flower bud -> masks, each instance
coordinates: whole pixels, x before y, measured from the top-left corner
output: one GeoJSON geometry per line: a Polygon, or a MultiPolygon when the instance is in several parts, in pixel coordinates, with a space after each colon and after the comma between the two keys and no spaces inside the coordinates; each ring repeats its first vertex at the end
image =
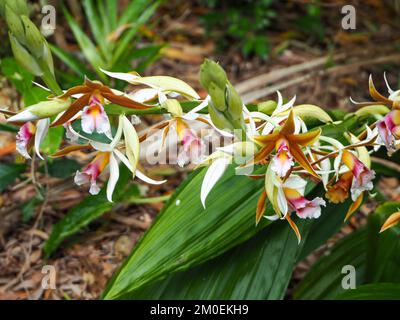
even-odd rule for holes
{"type": "Polygon", "coordinates": [[[5,7],[6,5],[10,7],[17,15],[28,15],[29,11],[28,6],[26,0],[0,0],[0,15],[4,17],[5,15],[5,7]]]}
{"type": "Polygon", "coordinates": [[[64,111],[68,109],[71,104],[71,100],[57,99],[52,99],[54,100],[44,101],[40,102],[34,105],[32,105],[26,108],[21,112],[16,115],[11,117],[6,120],[9,122],[27,122],[42,119],[49,118],[55,116],[64,111]]]}
{"type": "Polygon", "coordinates": [[[31,20],[26,16],[21,16],[21,20],[23,25],[25,29],[26,47],[30,50],[36,59],[39,59],[43,57],[44,53],[44,39],[40,31],[39,30],[31,20]]]}
{"type": "Polygon", "coordinates": [[[19,42],[11,33],[9,34],[11,46],[15,58],[19,64],[31,73],[36,76],[42,76],[43,72],[37,62],[31,55],[19,42]]]}
{"type": "Polygon", "coordinates": [[[257,107],[259,112],[261,112],[265,114],[271,115],[276,108],[278,103],[272,100],[269,100],[258,104],[257,107]]]}
{"type": "Polygon", "coordinates": [[[206,59],[204,63],[202,65],[200,69],[200,82],[204,89],[205,88],[208,92],[209,88],[209,84],[214,83],[219,88],[224,90],[227,82],[228,81],[227,76],[225,72],[221,66],[217,63],[213,61],[206,59]]]}
{"type": "Polygon", "coordinates": [[[234,120],[239,120],[242,116],[242,114],[243,104],[241,99],[234,87],[228,82],[226,91],[227,93],[227,99],[228,109],[230,114],[234,120]]]}
{"type": "Polygon", "coordinates": [[[209,84],[208,91],[208,92],[214,104],[215,108],[216,108],[220,111],[224,111],[227,109],[225,97],[225,88],[222,89],[219,87],[213,82],[209,84]]]}
{"type": "Polygon", "coordinates": [[[16,14],[14,10],[7,4],[6,3],[5,10],[5,18],[10,31],[17,40],[21,43],[25,45],[26,44],[25,31],[22,21],[18,14],[16,14]]]}
{"type": "Polygon", "coordinates": [[[222,130],[226,129],[233,130],[234,128],[232,124],[227,120],[224,114],[215,108],[213,101],[210,101],[208,108],[209,114],[213,123],[218,129],[222,130]]]}

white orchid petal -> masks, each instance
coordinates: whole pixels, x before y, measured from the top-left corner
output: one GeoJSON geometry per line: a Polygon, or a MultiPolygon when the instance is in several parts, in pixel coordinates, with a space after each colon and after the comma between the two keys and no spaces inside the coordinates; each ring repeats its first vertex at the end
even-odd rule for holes
{"type": "Polygon", "coordinates": [[[139,138],[135,129],[131,122],[124,116],[122,116],[122,126],[125,139],[126,149],[126,154],[132,167],[132,170],[135,171],[137,164],[139,160],[140,152],[139,147],[140,145],[139,138]]]}
{"type": "Polygon", "coordinates": [[[141,170],[136,169],[135,174],[136,172],[136,177],[143,181],[144,182],[155,185],[159,185],[164,183],[168,180],[157,181],[159,180],[154,180],[150,178],[140,171],[141,170]]]}
{"type": "Polygon", "coordinates": [[[119,178],[119,169],[118,162],[115,157],[113,153],[111,153],[110,156],[109,162],[110,174],[109,179],[107,185],[107,191],[106,189],[107,197],[108,201],[112,202],[112,197],[114,190],[119,178]]]}
{"type": "Polygon", "coordinates": [[[113,151],[115,155],[119,158],[132,173],[135,173],[129,161],[123,153],[117,149],[114,149],[113,151]]]}
{"type": "Polygon", "coordinates": [[[225,171],[229,164],[230,160],[226,158],[223,158],[225,157],[214,160],[208,169],[204,177],[201,188],[201,192],[200,199],[201,197],[201,202],[204,208],[206,207],[205,203],[208,195],[212,189],[223,175],[225,171]]]}
{"type": "Polygon", "coordinates": [[[296,175],[292,175],[284,182],[283,186],[287,188],[294,189],[298,190],[301,194],[304,194],[304,190],[307,184],[307,181],[296,175]]]}
{"type": "Polygon", "coordinates": [[[384,80],[386,84],[388,91],[388,92],[390,95],[394,93],[394,89],[393,91],[392,88],[390,86],[386,76],[386,72],[384,72],[384,80]]]}
{"type": "Polygon", "coordinates": [[[35,147],[35,151],[37,155],[40,159],[44,160],[40,153],[40,146],[43,141],[45,138],[48,132],[50,124],[50,120],[48,117],[47,119],[43,119],[38,121],[37,123],[37,127],[35,137],[35,141],[34,143],[35,147]]]}
{"type": "Polygon", "coordinates": [[[101,68],[99,68],[101,71],[110,77],[122,80],[129,82],[137,80],[140,76],[134,74],[128,73],[113,72],[107,71],[101,68]]]}

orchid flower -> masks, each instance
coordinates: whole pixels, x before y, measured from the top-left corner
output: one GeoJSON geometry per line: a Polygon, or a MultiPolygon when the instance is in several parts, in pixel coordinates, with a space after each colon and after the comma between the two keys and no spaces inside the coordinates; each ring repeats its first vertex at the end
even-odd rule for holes
{"type": "Polygon", "coordinates": [[[23,157],[27,159],[31,159],[31,156],[29,154],[29,149],[34,145],[35,152],[38,157],[43,160],[43,158],[40,153],[40,146],[43,141],[47,135],[50,124],[50,119],[42,119],[37,121],[36,125],[31,122],[27,122],[21,126],[17,134],[16,139],[16,149],[23,157]]]}
{"type": "Polygon", "coordinates": [[[77,171],[74,182],[79,185],[90,183],[90,188],[89,192],[92,194],[98,194],[100,190],[97,184],[97,179],[106,168],[109,168],[110,175],[107,185],[107,198],[111,203],[113,193],[117,182],[119,178],[119,168],[118,161],[120,161],[132,172],[133,177],[137,177],[146,183],[158,185],[166,181],[157,181],[148,177],[138,169],[139,155],[139,138],[133,125],[123,114],[119,118],[119,123],[117,131],[111,143],[107,144],[89,140],[75,132],[79,137],[88,141],[89,145],[74,146],[68,147],[52,156],[55,157],[60,157],[77,150],[91,148],[97,151],[94,160],[81,171],[77,171]],[[122,142],[122,135],[125,137],[122,142]],[[122,148],[124,144],[124,150],[122,148]]]}
{"type": "Polygon", "coordinates": [[[382,120],[378,121],[377,125],[377,129],[379,134],[379,138],[377,143],[384,145],[387,149],[390,156],[400,148],[400,110],[393,110],[385,116],[382,120]]]}
{"type": "Polygon", "coordinates": [[[321,198],[317,197],[310,201],[304,197],[305,189],[307,182],[303,179],[296,175],[292,175],[284,181],[272,170],[272,165],[269,165],[267,171],[265,181],[265,191],[262,192],[259,199],[256,212],[256,224],[258,224],[264,214],[265,208],[265,203],[267,198],[271,203],[275,211],[275,215],[264,217],[270,220],[286,219],[295,232],[299,242],[300,242],[301,238],[300,232],[290,216],[290,212],[295,212],[298,217],[302,219],[311,218],[318,218],[321,214],[321,207],[326,205],[325,201],[321,198]]]}
{"type": "Polygon", "coordinates": [[[94,131],[101,133],[106,133],[109,129],[109,122],[104,107],[105,101],[117,104],[127,108],[136,109],[145,109],[150,107],[135,101],[129,98],[124,94],[111,89],[101,83],[101,82],[85,79],[84,85],[74,87],[68,90],[62,95],[57,98],[64,99],[72,97],[78,97],[69,107],[52,125],[52,127],[58,126],[68,122],[80,111],[83,110],[82,115],[82,125],[84,132],[91,133],[94,131]]]}
{"type": "Polygon", "coordinates": [[[253,142],[236,142],[231,144],[224,147],[219,148],[206,159],[205,159],[201,165],[207,165],[209,166],[204,177],[201,188],[201,192],[200,196],[201,202],[204,208],[206,207],[206,200],[209,194],[213,188],[224,174],[229,165],[237,159],[239,159],[244,162],[253,157],[256,149],[256,147],[253,142]]]}
{"type": "Polygon", "coordinates": [[[387,97],[383,96],[382,94],[378,92],[373,82],[372,75],[370,75],[369,80],[369,90],[371,97],[376,101],[372,102],[362,102],[360,103],[355,101],[351,99],[352,102],[358,105],[363,106],[371,106],[379,104],[382,104],[390,108],[395,109],[400,109],[400,90],[395,91],[391,89],[386,78],[386,74],[384,74],[384,77],[386,85],[388,89],[389,96],[387,97]]]}
{"type": "Polygon", "coordinates": [[[302,150],[302,148],[312,144],[317,140],[321,133],[321,129],[300,134],[295,134],[295,126],[294,113],[292,109],[283,127],[277,128],[271,133],[267,135],[253,137],[254,141],[261,146],[261,150],[255,156],[252,162],[256,164],[266,160],[273,150],[276,149],[276,154],[273,159],[273,170],[281,177],[285,176],[293,166],[295,160],[306,170],[313,176],[320,179],[319,175],[317,174],[305,155],[302,150]]]}

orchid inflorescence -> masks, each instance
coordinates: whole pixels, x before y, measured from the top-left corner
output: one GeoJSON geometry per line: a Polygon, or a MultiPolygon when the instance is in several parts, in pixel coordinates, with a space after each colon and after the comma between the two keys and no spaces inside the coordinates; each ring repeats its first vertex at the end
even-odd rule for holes
{"type": "MultiPolygon", "coordinates": [[[[374,116],[377,121],[364,127],[358,135],[347,132],[339,139],[325,135],[323,127],[309,126],[309,118],[328,124],[339,125],[322,108],[309,104],[295,105],[295,97],[286,103],[278,91],[278,101],[251,108],[245,105],[228,79],[224,71],[217,63],[207,60],[200,70],[200,82],[209,95],[202,100],[193,88],[181,80],[165,76],[142,77],[136,73],[118,73],[101,70],[111,77],[126,81],[138,89],[128,93],[115,90],[99,82],[86,79],[82,85],[71,88],[58,95],[49,95],[48,100],[31,106],[16,114],[5,110],[7,121],[20,126],[16,139],[17,151],[25,158],[31,158],[31,148],[42,159],[40,146],[50,128],[60,126],[65,128],[67,144],[51,157],[62,157],[79,150],[93,151],[93,160],[76,173],[74,181],[78,185],[90,184],[89,191],[92,195],[99,193],[98,177],[108,170],[109,174],[106,190],[108,200],[112,202],[112,195],[119,177],[119,164],[125,165],[135,177],[147,183],[158,184],[165,182],[152,179],[144,174],[139,163],[141,145],[151,134],[150,130],[138,134],[135,127],[137,123],[130,120],[129,115],[164,113],[166,119],[151,128],[161,130],[161,146],[165,145],[166,138],[173,131],[184,148],[177,162],[182,166],[189,162],[208,167],[201,188],[200,199],[204,207],[209,194],[228,167],[234,162],[236,172],[254,179],[264,179],[265,185],[260,195],[256,209],[256,225],[264,218],[271,220],[286,219],[300,240],[300,232],[292,218],[292,213],[302,219],[317,219],[321,214],[321,207],[326,206],[326,202],[341,203],[350,198],[352,202],[345,219],[350,217],[362,203],[365,194],[372,191],[375,173],[371,168],[371,153],[384,146],[390,156],[400,148],[400,91],[393,91],[389,86],[389,98],[378,93],[370,77],[369,88],[373,102],[361,103],[361,110],[374,116]],[[218,148],[209,155],[205,154],[205,144],[195,130],[194,123],[208,126],[215,134],[233,137],[233,142],[218,148]],[[306,190],[320,183],[325,187],[325,197],[306,198],[306,190]],[[197,102],[189,111],[182,107],[184,100],[197,102]],[[274,214],[265,215],[267,203],[273,208],[274,214]],[[384,111],[374,112],[379,106],[385,106],[384,111]]],[[[400,219],[398,215],[389,221],[390,227],[400,219]]]]}

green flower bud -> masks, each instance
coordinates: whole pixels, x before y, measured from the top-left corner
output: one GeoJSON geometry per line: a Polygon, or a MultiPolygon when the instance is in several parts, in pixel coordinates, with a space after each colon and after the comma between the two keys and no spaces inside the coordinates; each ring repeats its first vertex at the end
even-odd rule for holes
{"type": "Polygon", "coordinates": [[[226,92],[227,94],[228,109],[230,114],[234,120],[238,120],[242,117],[242,113],[243,105],[242,101],[239,95],[233,86],[229,83],[228,83],[226,92]]]}
{"type": "Polygon", "coordinates": [[[5,15],[5,7],[6,5],[10,7],[17,15],[28,15],[29,11],[28,6],[26,0],[0,0],[0,15],[4,17],[5,15]]]}
{"type": "Polygon", "coordinates": [[[18,63],[27,70],[31,73],[36,76],[42,76],[43,72],[39,66],[37,62],[30,54],[18,41],[12,34],[9,34],[11,46],[14,56],[18,63]]]}
{"type": "Polygon", "coordinates": [[[50,48],[46,40],[44,40],[43,55],[43,60],[46,64],[48,67],[50,71],[54,78],[54,65],[52,56],[50,48]]]}
{"type": "Polygon", "coordinates": [[[26,44],[25,31],[22,21],[18,15],[12,9],[8,4],[6,4],[5,9],[5,16],[7,24],[9,28],[9,29],[13,35],[20,43],[24,45],[26,44]]]}
{"type": "Polygon", "coordinates": [[[231,123],[227,120],[223,113],[217,110],[214,105],[212,101],[209,102],[208,108],[209,114],[213,123],[218,129],[223,130],[227,129],[229,130],[233,130],[234,128],[231,123]]]}
{"type": "Polygon", "coordinates": [[[167,109],[168,112],[172,114],[171,115],[175,117],[179,117],[182,116],[183,113],[182,108],[178,100],[174,99],[167,99],[162,105],[163,108],[167,109]]]}
{"type": "Polygon", "coordinates": [[[31,20],[26,16],[21,16],[21,18],[24,28],[25,28],[26,46],[32,53],[35,57],[37,59],[39,59],[43,57],[44,53],[44,42],[45,42],[44,38],[39,30],[31,20]]]}
{"type": "Polygon", "coordinates": [[[63,112],[69,108],[71,104],[71,99],[51,99],[53,100],[39,102],[39,103],[30,106],[26,108],[21,112],[14,116],[7,119],[8,122],[24,122],[33,121],[41,119],[50,118],[57,115],[62,112],[63,112]]]}
{"type": "Polygon", "coordinates": [[[209,88],[209,84],[213,83],[221,89],[224,89],[227,82],[228,81],[227,76],[225,72],[221,66],[217,63],[213,61],[206,59],[204,63],[202,65],[200,69],[200,82],[204,89],[205,88],[208,92],[209,88]]]}
{"type": "Polygon", "coordinates": [[[274,110],[275,110],[277,106],[277,102],[276,102],[272,100],[270,100],[260,103],[257,105],[258,111],[264,113],[268,115],[271,115],[274,110]]]}
{"type": "Polygon", "coordinates": [[[213,82],[212,81],[209,85],[208,92],[213,102],[215,107],[220,111],[225,111],[227,107],[226,105],[225,94],[225,89],[222,89],[219,87],[213,82]]]}

